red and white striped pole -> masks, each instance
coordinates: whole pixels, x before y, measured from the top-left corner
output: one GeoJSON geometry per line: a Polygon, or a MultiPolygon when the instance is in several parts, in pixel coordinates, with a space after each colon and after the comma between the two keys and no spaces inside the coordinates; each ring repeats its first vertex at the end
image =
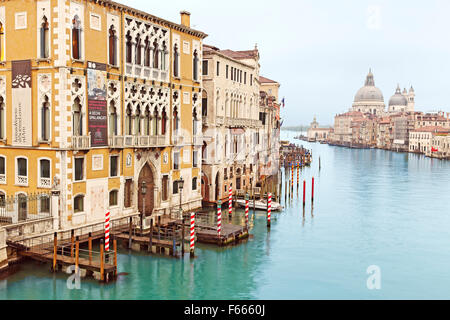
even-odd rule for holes
{"type": "Polygon", "coordinates": [[[232,214],[232,187],[230,183],[229,190],[229,207],[228,212],[229,210],[229,215],[231,218],[232,214]]]}
{"type": "Polygon", "coordinates": [[[221,231],[221,200],[218,200],[217,209],[217,230],[218,236],[220,239],[221,231]]]}
{"type": "Polygon", "coordinates": [[[270,228],[271,218],[271,202],[272,194],[270,193],[268,194],[267,211],[267,227],[270,228]]]}
{"type": "Polygon", "coordinates": [[[191,212],[190,225],[190,257],[194,257],[195,243],[195,213],[193,212],[191,212]]]}
{"type": "Polygon", "coordinates": [[[105,218],[105,251],[109,251],[109,238],[110,220],[110,212],[107,212],[105,218]]]}
{"type": "Polygon", "coordinates": [[[248,231],[249,225],[248,213],[249,211],[249,196],[247,192],[245,199],[245,217],[246,227],[248,231]]]}

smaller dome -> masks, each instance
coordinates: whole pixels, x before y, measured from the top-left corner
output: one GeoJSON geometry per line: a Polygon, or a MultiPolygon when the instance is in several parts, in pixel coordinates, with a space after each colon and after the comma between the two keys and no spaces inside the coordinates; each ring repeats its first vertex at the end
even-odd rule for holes
{"type": "Polygon", "coordinates": [[[398,85],[395,94],[390,98],[389,102],[389,106],[407,106],[408,103],[406,97],[403,95],[402,94],[399,86],[398,85]]]}

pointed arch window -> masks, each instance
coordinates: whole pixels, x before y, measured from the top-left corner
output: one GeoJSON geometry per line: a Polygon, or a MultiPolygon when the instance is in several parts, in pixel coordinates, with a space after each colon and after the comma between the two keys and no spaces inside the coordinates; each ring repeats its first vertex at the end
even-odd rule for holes
{"type": "Polygon", "coordinates": [[[2,23],[0,21],[0,61],[4,61],[5,59],[4,40],[4,27],[2,23]]]}
{"type": "Polygon", "coordinates": [[[117,40],[118,42],[117,32],[115,29],[114,25],[111,25],[110,29],[109,27],[109,64],[115,66],[117,65],[117,40]]]}
{"type": "Polygon", "coordinates": [[[166,134],[167,120],[167,115],[165,109],[165,107],[162,112],[161,121],[161,135],[165,135],[166,134]]]}
{"type": "Polygon", "coordinates": [[[135,121],[134,126],[135,126],[134,133],[136,135],[140,135],[141,133],[141,112],[140,107],[139,105],[136,109],[135,115],[134,118],[135,121]]]}
{"type": "Polygon", "coordinates": [[[142,53],[141,48],[142,44],[141,43],[141,39],[139,35],[138,35],[136,39],[136,43],[135,50],[136,50],[135,55],[135,64],[140,65],[142,64],[142,53]]]}
{"type": "Polygon", "coordinates": [[[158,121],[159,121],[158,117],[158,113],[156,109],[155,109],[153,117],[153,135],[158,135],[158,121]]]}
{"type": "Polygon", "coordinates": [[[193,56],[193,79],[194,81],[198,81],[198,65],[199,61],[198,54],[197,50],[195,50],[193,56]]]}
{"type": "Polygon", "coordinates": [[[125,127],[126,135],[132,135],[132,114],[131,105],[129,104],[127,105],[126,114],[126,118],[125,127]]]}
{"type": "Polygon", "coordinates": [[[117,111],[114,100],[111,100],[109,108],[109,132],[110,136],[117,136],[118,134],[118,116],[117,111]]]}
{"type": "Polygon", "coordinates": [[[5,138],[5,107],[4,98],[2,97],[0,97],[0,140],[4,140],[5,138]]]}
{"type": "Polygon", "coordinates": [[[40,31],[40,55],[42,59],[45,59],[49,57],[49,25],[48,20],[46,16],[44,16],[42,20],[40,31]]]}
{"type": "Polygon", "coordinates": [[[144,54],[144,66],[146,67],[150,67],[151,48],[151,45],[149,40],[148,37],[147,37],[145,41],[144,54]]]}
{"type": "Polygon", "coordinates": [[[151,119],[151,114],[149,106],[147,106],[145,110],[144,125],[144,129],[145,135],[149,136],[150,135],[151,119]]]}
{"type": "Polygon", "coordinates": [[[41,107],[41,137],[42,141],[49,141],[50,137],[50,105],[48,96],[45,96],[44,101],[41,107]]]}
{"type": "Polygon", "coordinates": [[[175,108],[173,114],[173,125],[174,135],[177,136],[178,136],[179,122],[178,112],[177,108],[175,108]]]}
{"type": "Polygon", "coordinates": [[[130,32],[128,32],[126,36],[126,62],[128,63],[132,63],[132,38],[130,32]]]}
{"type": "Polygon", "coordinates": [[[161,70],[166,70],[166,61],[167,51],[167,47],[164,41],[163,44],[161,52],[161,70]]]}
{"type": "Polygon", "coordinates": [[[197,126],[198,122],[197,117],[197,113],[195,109],[194,110],[193,115],[192,119],[193,117],[193,132],[192,130],[193,137],[197,136],[197,126]]]}
{"type": "Polygon", "coordinates": [[[80,60],[81,60],[81,21],[78,16],[79,15],[75,15],[72,21],[72,55],[73,59],[80,60]]]}
{"type": "Polygon", "coordinates": [[[176,43],[174,46],[173,69],[173,73],[174,77],[179,77],[179,56],[178,47],[176,43]]]}
{"type": "Polygon", "coordinates": [[[76,97],[72,108],[73,124],[73,135],[76,136],[82,136],[83,129],[82,124],[82,116],[83,118],[82,112],[82,108],[79,97],[76,97]]]}
{"type": "Polygon", "coordinates": [[[158,69],[159,67],[159,50],[157,41],[155,40],[153,44],[153,68],[158,69]]]}

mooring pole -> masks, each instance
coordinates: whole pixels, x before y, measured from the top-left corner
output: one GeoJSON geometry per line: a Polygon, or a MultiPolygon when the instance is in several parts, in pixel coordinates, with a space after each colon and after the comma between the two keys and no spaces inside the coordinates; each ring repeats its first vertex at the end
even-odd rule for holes
{"type": "Polygon", "coordinates": [[[306,184],[306,181],[304,179],[303,184],[303,205],[304,207],[306,202],[305,201],[306,184]]]}
{"type": "Polygon", "coordinates": [[[190,258],[194,258],[195,242],[195,213],[193,212],[191,212],[190,227],[190,258]]]}
{"type": "Polygon", "coordinates": [[[115,236],[113,236],[114,255],[114,275],[117,276],[117,241],[115,236]]]}
{"type": "Polygon", "coordinates": [[[312,190],[311,201],[313,204],[314,200],[314,177],[312,177],[312,190]]]}
{"type": "Polygon", "coordinates": [[[55,232],[54,235],[54,245],[53,260],[52,271],[55,272],[56,272],[57,253],[57,232],[55,232]]]}
{"type": "Polygon", "coordinates": [[[77,236],[76,239],[76,243],[75,260],[75,272],[78,273],[79,263],[79,236],[77,236]]]}
{"type": "Polygon", "coordinates": [[[100,280],[103,281],[104,281],[104,240],[102,239],[100,239],[100,280]]]}
{"type": "Polygon", "coordinates": [[[268,194],[267,209],[267,228],[270,229],[271,219],[271,197],[272,197],[271,193],[268,194]]]}
{"type": "Polygon", "coordinates": [[[72,228],[71,233],[71,251],[70,255],[71,253],[71,258],[73,258],[74,244],[74,231],[72,228]]]}
{"type": "Polygon", "coordinates": [[[149,243],[149,250],[152,254],[153,252],[152,248],[153,246],[152,242],[153,232],[153,219],[151,219],[150,222],[150,226],[149,243]]]}
{"type": "Polygon", "coordinates": [[[89,264],[93,263],[92,262],[92,234],[93,233],[89,232],[88,240],[88,244],[89,258],[89,264]]]}
{"type": "Polygon", "coordinates": [[[132,246],[132,217],[129,217],[129,241],[128,246],[130,250],[132,246]]]}
{"type": "Polygon", "coordinates": [[[184,245],[185,235],[185,219],[183,214],[182,225],[182,234],[181,245],[182,253],[182,257],[184,257],[185,251],[184,245]]]}

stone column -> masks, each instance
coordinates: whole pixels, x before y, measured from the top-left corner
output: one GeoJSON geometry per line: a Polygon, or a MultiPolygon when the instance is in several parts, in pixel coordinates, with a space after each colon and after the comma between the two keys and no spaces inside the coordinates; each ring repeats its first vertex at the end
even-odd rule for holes
{"type": "Polygon", "coordinates": [[[52,190],[51,203],[51,214],[53,218],[53,230],[58,230],[59,228],[59,201],[60,191],[58,190],[52,190]]]}

